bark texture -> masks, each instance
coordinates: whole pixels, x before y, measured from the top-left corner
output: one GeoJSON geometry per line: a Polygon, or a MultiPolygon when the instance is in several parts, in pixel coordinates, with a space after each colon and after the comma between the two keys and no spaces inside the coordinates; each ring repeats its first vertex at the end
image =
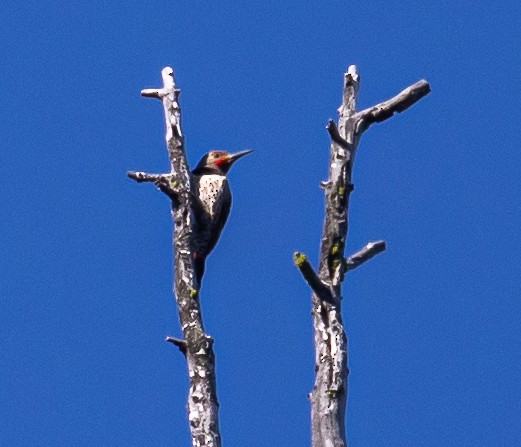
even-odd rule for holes
{"type": "Polygon", "coordinates": [[[356,67],[352,64],[344,74],[342,102],[338,110],[338,125],[330,119],[326,127],[330,135],[329,178],[320,185],[325,190],[325,213],[320,248],[318,272],[317,274],[303,253],[294,253],[294,261],[312,290],[312,316],[315,352],[315,379],[313,388],[310,394],[312,442],[313,447],[347,447],[345,428],[345,411],[347,399],[348,357],[348,342],[341,316],[341,284],[347,271],[352,270],[385,249],[385,241],[371,242],[348,258],[344,258],[344,250],[348,229],[348,210],[350,194],[353,190],[352,177],[354,157],[361,134],[373,123],[382,121],[406,109],[431,91],[427,81],[422,80],[404,90],[392,98],[360,112],[356,112],[356,102],[359,86],[359,78],[356,67]]]}
{"type": "Polygon", "coordinates": [[[215,360],[212,346],[213,340],[204,331],[199,298],[199,292],[192,261],[191,242],[193,235],[192,197],[190,191],[191,174],[186,160],[183,135],[181,127],[181,111],[178,101],[180,90],[176,87],[172,68],[168,67],[162,69],[163,87],[158,89],[144,89],[141,96],[157,98],[162,101],[166,126],[166,142],[170,164],[170,172],[165,174],[153,174],[129,171],[127,175],[138,182],[152,182],[172,200],[173,232],[174,286],[174,295],[176,299],[183,340],[168,336],[167,341],[177,346],[186,358],[189,378],[188,407],[188,416],[191,434],[191,446],[196,447],[208,446],[215,447],[221,446],[218,418],[218,403],[216,391],[215,368],[215,360]]]}

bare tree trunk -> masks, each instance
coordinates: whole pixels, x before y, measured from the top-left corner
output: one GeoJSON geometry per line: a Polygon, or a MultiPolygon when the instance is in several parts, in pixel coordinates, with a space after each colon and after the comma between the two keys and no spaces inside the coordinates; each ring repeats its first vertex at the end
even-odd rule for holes
{"type": "Polygon", "coordinates": [[[170,163],[170,172],[165,174],[153,174],[129,171],[126,175],[139,182],[154,182],[161,191],[168,195],[172,202],[174,274],[174,290],[183,336],[183,340],[168,336],[167,340],[177,346],[186,358],[189,378],[188,413],[191,435],[191,446],[196,447],[221,447],[221,441],[218,420],[218,403],[216,389],[214,352],[212,346],[213,340],[205,333],[200,308],[198,287],[194,271],[191,244],[194,230],[193,225],[192,200],[190,185],[191,175],[186,159],[184,145],[184,138],[181,128],[181,112],[178,102],[180,90],[175,87],[173,68],[167,67],[162,70],[163,88],[142,90],[141,94],[146,97],[158,98],[162,101],[166,125],[166,141],[170,163]]]}
{"type": "Polygon", "coordinates": [[[327,127],[331,139],[329,165],[329,179],[321,184],[325,192],[325,214],[321,242],[318,275],[314,270],[304,254],[296,252],[293,260],[312,289],[312,318],[314,333],[315,357],[315,380],[313,389],[310,395],[312,442],[312,447],[347,447],[345,428],[345,413],[347,398],[348,355],[347,338],[341,317],[341,284],[347,271],[352,270],[385,249],[385,241],[372,242],[346,259],[343,255],[348,228],[348,208],[350,194],[353,190],[352,177],[354,157],[360,136],[372,123],[382,121],[406,109],[431,91],[427,81],[422,80],[404,90],[394,97],[365,110],[356,113],[356,101],[359,85],[359,78],[356,67],[352,64],[344,75],[343,95],[337,126],[333,120],[329,120],[327,127]]]}

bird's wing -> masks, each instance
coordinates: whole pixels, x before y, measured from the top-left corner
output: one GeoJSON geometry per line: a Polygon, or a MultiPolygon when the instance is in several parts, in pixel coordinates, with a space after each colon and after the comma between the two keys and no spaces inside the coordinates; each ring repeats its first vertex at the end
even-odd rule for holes
{"type": "Polygon", "coordinates": [[[227,181],[225,179],[222,189],[223,199],[218,201],[221,208],[220,210],[214,209],[214,215],[218,216],[212,223],[212,228],[210,232],[210,237],[207,248],[207,253],[211,252],[216,244],[218,240],[222,230],[227,220],[230,211],[232,199],[230,191],[227,181]]]}

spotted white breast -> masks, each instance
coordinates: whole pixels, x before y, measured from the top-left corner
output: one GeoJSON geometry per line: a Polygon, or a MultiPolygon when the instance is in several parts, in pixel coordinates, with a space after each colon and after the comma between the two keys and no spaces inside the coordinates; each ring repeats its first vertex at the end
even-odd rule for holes
{"type": "Polygon", "coordinates": [[[220,211],[221,203],[224,194],[227,194],[229,190],[227,180],[224,175],[212,174],[210,175],[204,175],[200,177],[199,184],[199,198],[205,209],[205,211],[213,217],[220,211]]]}

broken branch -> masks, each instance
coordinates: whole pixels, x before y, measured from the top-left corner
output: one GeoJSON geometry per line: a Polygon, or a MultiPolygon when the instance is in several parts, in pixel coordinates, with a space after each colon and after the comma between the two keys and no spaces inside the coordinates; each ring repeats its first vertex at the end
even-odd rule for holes
{"type": "Polygon", "coordinates": [[[376,255],[386,250],[386,243],[382,240],[378,241],[372,242],[367,243],[364,247],[351,255],[345,259],[344,268],[345,272],[353,270],[367,261],[376,255]]]}

